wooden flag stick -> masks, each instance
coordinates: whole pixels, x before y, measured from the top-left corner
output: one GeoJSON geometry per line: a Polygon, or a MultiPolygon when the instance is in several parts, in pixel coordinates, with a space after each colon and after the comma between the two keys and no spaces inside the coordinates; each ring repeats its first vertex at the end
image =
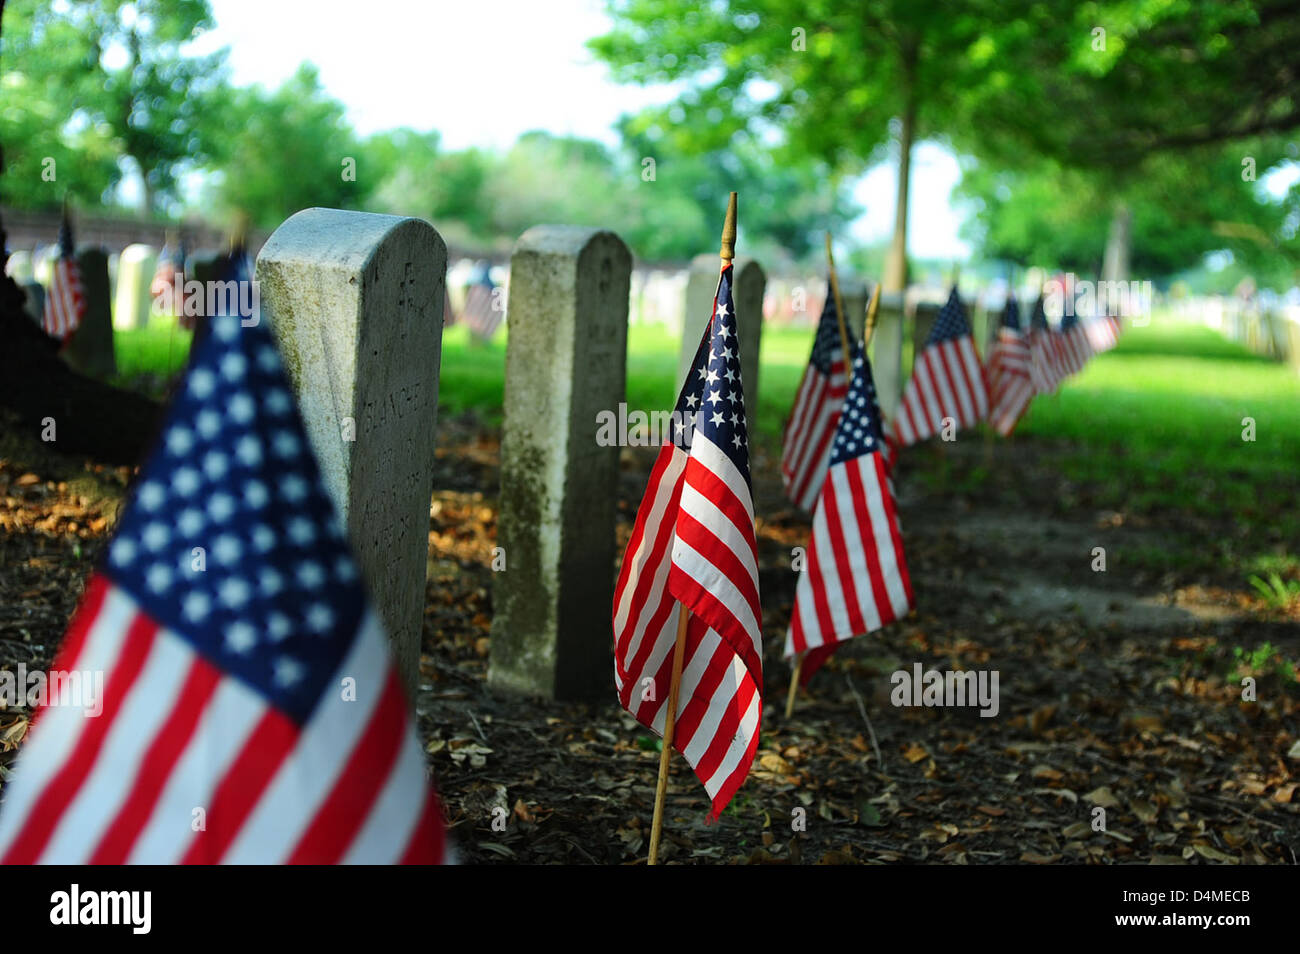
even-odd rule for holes
{"type": "Polygon", "coordinates": [[[846,370],[846,377],[851,355],[843,306],[837,275],[833,258],[831,234],[829,230],[825,233],[825,242],[831,290],[835,303],[838,327],[841,339],[843,358],[846,370]]]}
{"type": "Polygon", "coordinates": [[[786,719],[789,719],[792,715],[799,685],[804,654],[799,652],[795,657],[794,661],[793,670],[784,713],[786,719]]]}
{"type": "MultiPolygon", "coordinates": [[[[657,865],[658,850],[662,832],[663,814],[670,763],[686,638],[691,614],[685,604],[678,601],[679,615],[674,651],[668,705],[665,715],[662,749],[657,784],[647,865],[657,865]]],[[[738,195],[733,190],[730,194],[721,240],[720,256],[723,269],[734,260],[737,228],[738,195]]]]}
{"type": "Polygon", "coordinates": [[[684,604],[679,603],[679,617],[674,652],[669,696],[665,718],[662,749],[656,791],[648,858],[648,865],[656,865],[659,845],[662,830],[663,814],[675,726],[675,718],[677,707],[687,630],[691,614],[684,604]]]}
{"type": "MultiPolygon", "coordinates": [[[[834,299],[839,333],[841,339],[842,355],[846,377],[848,376],[851,353],[843,304],[833,257],[831,231],[825,232],[825,245],[829,276],[830,291],[834,299]]],[[[787,697],[784,715],[788,720],[792,715],[798,689],[804,655],[800,653],[795,656],[791,682],[787,697]]]]}
{"type": "Polygon", "coordinates": [[[878,280],[874,286],[867,310],[864,333],[864,350],[870,341],[876,326],[881,289],[881,284],[878,280]]]}

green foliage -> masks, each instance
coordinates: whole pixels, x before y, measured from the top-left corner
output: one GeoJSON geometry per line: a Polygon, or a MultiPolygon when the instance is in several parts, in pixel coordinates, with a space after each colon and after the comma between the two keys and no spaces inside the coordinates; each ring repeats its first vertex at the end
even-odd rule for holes
{"type": "Polygon", "coordinates": [[[1266,579],[1258,575],[1251,575],[1248,581],[1259,593],[1269,606],[1280,609],[1287,607],[1290,603],[1300,597],[1300,580],[1284,580],[1278,572],[1271,572],[1266,579]]]}
{"type": "Polygon", "coordinates": [[[0,131],[13,170],[10,199],[23,205],[52,206],[50,193],[74,195],[86,201],[97,201],[121,174],[112,164],[117,154],[128,157],[140,178],[146,212],[154,212],[177,197],[178,177],[183,168],[201,165],[210,157],[212,125],[208,121],[211,99],[224,84],[224,51],[196,57],[186,46],[213,24],[207,0],[85,0],[75,3],[48,4],[22,0],[6,6],[3,32],[6,100],[0,131]],[[45,184],[30,174],[45,155],[66,158],[59,166],[57,184],[45,184]]]}
{"type": "Polygon", "coordinates": [[[305,64],[277,90],[269,92],[257,86],[231,91],[218,111],[227,130],[215,157],[222,172],[213,187],[215,204],[230,213],[244,212],[255,225],[272,229],[290,215],[306,207],[360,208],[365,202],[367,183],[373,181],[359,159],[360,144],[346,120],[344,106],[323,92],[316,69],[305,64]],[[349,178],[349,160],[356,163],[355,178],[349,178]]]}
{"type": "Polygon", "coordinates": [[[1252,650],[1239,646],[1233,648],[1234,665],[1228,674],[1229,681],[1248,676],[1256,677],[1272,675],[1284,683],[1293,683],[1297,681],[1297,674],[1295,664],[1283,656],[1279,648],[1266,641],[1252,650]]]}

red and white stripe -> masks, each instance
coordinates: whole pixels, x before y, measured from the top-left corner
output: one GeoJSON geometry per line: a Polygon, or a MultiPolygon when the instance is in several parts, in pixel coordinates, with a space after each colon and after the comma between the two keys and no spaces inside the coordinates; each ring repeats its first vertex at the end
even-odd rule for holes
{"type": "Polygon", "coordinates": [[[1086,323],[1089,343],[1093,352],[1099,354],[1110,350],[1116,346],[1120,331],[1120,323],[1117,317],[1110,315],[1104,315],[1086,323]]]}
{"type": "Polygon", "coordinates": [[[52,263],[51,280],[45,300],[42,327],[46,334],[61,341],[68,339],[79,326],[84,315],[86,307],[79,270],[74,258],[61,256],[52,263]]]}
{"type": "Polygon", "coordinates": [[[992,426],[1004,437],[1010,435],[1027,408],[1036,392],[1031,376],[1032,355],[1024,336],[1009,327],[1003,327],[991,354],[988,368],[992,407],[989,416],[992,426]]]}
{"type": "Polygon", "coordinates": [[[1077,322],[1066,331],[1054,336],[1058,351],[1058,365],[1063,372],[1062,377],[1078,373],[1086,364],[1092,354],[1082,322],[1077,322]]]}
{"type": "Polygon", "coordinates": [[[806,367],[784,435],[781,469],[784,488],[789,499],[801,508],[811,512],[815,506],[828,465],[832,441],[848,387],[842,347],[832,349],[830,375],[823,374],[813,362],[806,367]]]}
{"type": "Polygon", "coordinates": [[[988,397],[983,368],[971,336],[967,335],[927,345],[915,359],[913,369],[895,418],[897,439],[900,446],[910,446],[942,431],[944,418],[952,418],[959,429],[973,426],[988,414],[988,397]]]}
{"type": "Polygon", "coordinates": [[[1053,340],[1056,336],[1051,330],[1031,329],[1026,337],[1031,356],[1030,375],[1036,392],[1040,394],[1049,394],[1055,392],[1063,375],[1059,363],[1057,350],[1053,340]]]}
{"type": "Polygon", "coordinates": [[[696,429],[689,453],[668,442],[663,446],[652,471],[624,557],[614,597],[615,681],[620,702],[640,723],[663,735],[680,601],[693,613],[688,626],[673,744],[692,767],[710,797],[716,819],[747,775],[757,748],[761,718],[761,613],[752,502],[748,485],[731,460],[696,429]]]}
{"type": "Polygon", "coordinates": [[[913,605],[913,592],[903,552],[898,516],[889,478],[881,452],[872,452],[831,466],[814,516],[806,566],[798,579],[794,608],[786,642],[786,656],[805,653],[801,669],[801,682],[806,682],[842,641],[877,630],[908,613],[913,605]]]}
{"type": "Polygon", "coordinates": [[[327,691],[309,722],[300,726],[266,703],[266,699],[194,652],[190,643],[153,621],[126,593],[96,573],[69,628],[55,670],[104,673],[102,712],[94,717],[66,701],[51,700],[42,708],[0,812],[0,862],[5,864],[236,863],[433,863],[444,859],[443,825],[402,689],[375,616],[369,613],[340,672],[355,679],[356,701],[344,701],[338,691],[327,691]]]}

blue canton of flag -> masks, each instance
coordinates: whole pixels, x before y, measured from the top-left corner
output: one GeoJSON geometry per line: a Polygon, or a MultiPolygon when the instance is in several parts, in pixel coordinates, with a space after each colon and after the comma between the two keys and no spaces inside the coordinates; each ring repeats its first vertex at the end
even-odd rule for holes
{"type": "Polygon", "coordinates": [[[717,293],[715,317],[706,330],[691,366],[691,371],[675,408],[673,442],[684,450],[689,450],[694,431],[702,434],[724,452],[749,484],[751,480],[749,466],[745,411],[736,333],[736,320],[732,295],[732,267],[728,266],[722,273],[717,293]]]}
{"type": "MultiPolygon", "coordinates": [[[[41,709],[0,814],[0,863],[424,863],[444,860],[444,828],[401,682],[310,446],[272,334],[265,322],[217,314],[196,344],[185,381],[173,396],[158,447],[141,470],[133,496],[63,642],[55,669],[104,673],[100,713],[90,718],[59,700],[41,709]]],[[[229,260],[226,279],[247,281],[247,259],[240,253],[229,260]]]]}
{"type": "Polygon", "coordinates": [[[967,318],[965,309],[954,286],[946,303],[939,311],[926,343],[927,346],[945,341],[957,339],[972,334],[967,318]]]}
{"type": "Polygon", "coordinates": [[[363,610],[363,592],[358,572],[304,436],[274,341],[263,323],[244,328],[236,317],[213,317],[210,336],[175,399],[161,450],[142,470],[135,504],[124,516],[111,547],[105,575],[129,592],[153,618],[191,643],[200,654],[239,677],[300,723],[306,721],[354,638],[363,610]],[[203,568],[195,570],[196,547],[202,547],[203,568]]]}
{"type": "Polygon", "coordinates": [[[834,441],[831,459],[831,466],[842,463],[851,458],[882,450],[881,415],[876,391],[869,363],[865,359],[864,345],[860,341],[853,344],[853,375],[834,441]]]}
{"type": "Polygon", "coordinates": [[[1021,330],[1020,316],[1017,302],[1014,296],[1008,296],[1001,320],[1001,327],[1017,333],[1021,330]]]}

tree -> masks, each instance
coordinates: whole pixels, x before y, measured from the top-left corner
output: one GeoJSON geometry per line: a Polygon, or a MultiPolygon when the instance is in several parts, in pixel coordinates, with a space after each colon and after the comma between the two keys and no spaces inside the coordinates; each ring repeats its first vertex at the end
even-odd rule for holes
{"type": "MultiPolygon", "coordinates": [[[[112,463],[134,463],[140,456],[160,420],[161,408],[147,398],[120,390],[76,373],[56,355],[56,343],[42,333],[23,310],[25,292],[0,268],[0,338],[6,343],[0,350],[0,414],[13,417],[18,426],[32,435],[38,435],[49,417],[55,420],[60,452],[81,453],[112,463]]],[[[7,244],[3,225],[0,221],[0,257],[7,256],[7,244]]],[[[0,38],[0,53],[6,66],[10,48],[0,38]]],[[[3,143],[0,143],[0,181],[6,170],[3,143]]],[[[0,0],[0,29],[5,21],[5,1],[0,0]]]]}
{"type": "MultiPolygon", "coordinates": [[[[11,75],[27,96],[19,101],[19,110],[47,114],[52,121],[48,136],[64,143],[79,144],[100,171],[75,188],[85,193],[115,181],[115,176],[104,177],[102,167],[109,154],[104,145],[110,141],[120,153],[130,159],[141,182],[143,212],[154,215],[168,201],[176,199],[179,172],[186,164],[201,165],[211,151],[203,117],[208,113],[210,97],[224,85],[224,50],[203,57],[191,55],[184,47],[213,24],[207,0],[86,0],[72,4],[18,3],[4,51],[14,65],[11,75]]],[[[21,169],[29,165],[34,155],[27,140],[12,138],[21,169]]],[[[81,165],[82,154],[65,168],[81,165]]]]}
{"type": "Polygon", "coordinates": [[[838,173],[860,172],[892,146],[897,148],[898,183],[894,233],[884,275],[884,288],[897,290],[906,283],[907,207],[912,146],[917,139],[945,134],[961,88],[981,84],[989,69],[964,55],[980,39],[1007,27],[1027,5],[1021,0],[1000,3],[978,0],[957,5],[931,0],[736,0],[701,7],[690,0],[608,0],[615,30],[590,42],[594,52],[612,66],[616,79],[642,83],[671,82],[686,86],[676,101],[650,114],[686,147],[700,152],[725,148],[742,132],[770,151],[820,159],[838,173]]]}
{"type": "Polygon", "coordinates": [[[273,93],[257,86],[229,91],[216,113],[229,131],[215,151],[214,165],[218,174],[211,188],[215,204],[230,213],[242,212],[259,227],[273,228],[290,215],[306,207],[359,208],[378,181],[375,173],[360,165],[361,144],[346,119],[344,106],[323,91],[315,67],[304,64],[273,93]]]}

